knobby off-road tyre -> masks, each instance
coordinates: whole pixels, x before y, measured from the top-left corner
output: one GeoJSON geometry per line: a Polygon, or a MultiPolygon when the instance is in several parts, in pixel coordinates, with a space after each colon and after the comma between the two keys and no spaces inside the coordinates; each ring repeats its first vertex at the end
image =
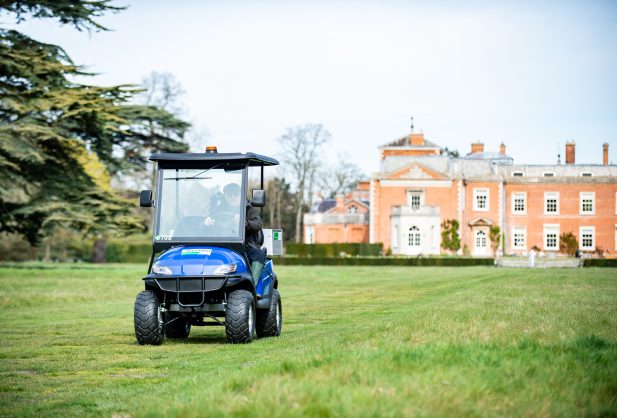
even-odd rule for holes
{"type": "Polygon", "coordinates": [[[227,340],[231,343],[249,343],[255,338],[255,323],[256,312],[254,299],[251,292],[244,290],[235,290],[228,295],[226,308],[225,321],[225,328],[227,340]]]}
{"type": "Polygon", "coordinates": [[[134,313],[135,334],[138,342],[141,345],[147,344],[152,345],[161,345],[164,339],[162,316],[159,309],[159,301],[155,293],[151,291],[143,291],[138,294],[135,302],[134,313]]]}
{"type": "Polygon", "coordinates": [[[167,313],[164,315],[165,323],[166,323],[164,327],[165,336],[172,339],[183,339],[188,337],[190,333],[191,325],[188,318],[182,316],[178,314],[171,313],[167,313]]]}
{"type": "Polygon", "coordinates": [[[274,289],[271,300],[270,308],[267,310],[258,310],[257,313],[256,329],[258,337],[262,338],[265,337],[269,337],[280,336],[282,328],[282,305],[280,295],[278,290],[274,289]]]}

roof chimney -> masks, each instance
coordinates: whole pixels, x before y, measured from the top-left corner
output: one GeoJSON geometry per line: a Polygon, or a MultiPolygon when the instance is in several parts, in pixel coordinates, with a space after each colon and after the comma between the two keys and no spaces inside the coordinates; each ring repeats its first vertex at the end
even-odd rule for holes
{"type": "Polygon", "coordinates": [[[566,148],[565,163],[568,164],[575,164],[575,142],[573,141],[569,141],[571,142],[566,142],[566,148]]]}
{"type": "Polygon", "coordinates": [[[500,154],[503,156],[507,155],[506,154],[506,147],[504,143],[502,142],[500,145],[500,154]]]}
{"type": "Polygon", "coordinates": [[[425,143],[424,138],[424,134],[422,133],[411,133],[409,136],[409,144],[412,146],[424,146],[425,143]]]}
{"type": "Polygon", "coordinates": [[[609,163],[609,152],[608,154],[609,149],[609,145],[608,143],[604,143],[603,146],[603,165],[608,165],[609,163]]]}
{"type": "Polygon", "coordinates": [[[342,208],[344,205],[344,195],[342,194],[337,194],[336,197],[336,208],[342,208]]]}
{"type": "Polygon", "coordinates": [[[481,142],[471,143],[471,153],[480,153],[484,152],[484,144],[481,142]]]}

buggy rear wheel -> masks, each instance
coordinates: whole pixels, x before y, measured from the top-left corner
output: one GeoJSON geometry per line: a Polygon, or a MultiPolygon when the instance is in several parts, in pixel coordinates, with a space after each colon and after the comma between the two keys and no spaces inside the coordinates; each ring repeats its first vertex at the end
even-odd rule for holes
{"type": "Polygon", "coordinates": [[[249,343],[255,338],[255,322],[256,312],[254,298],[251,292],[244,290],[235,290],[228,295],[225,316],[225,329],[227,338],[230,343],[249,343]]]}
{"type": "Polygon", "coordinates": [[[135,333],[138,343],[141,345],[147,344],[152,345],[161,345],[164,339],[162,316],[159,307],[160,303],[156,295],[153,291],[143,291],[138,294],[135,302],[134,311],[134,319],[135,333]]]}
{"type": "Polygon", "coordinates": [[[257,334],[260,338],[265,337],[269,337],[280,336],[282,328],[282,307],[280,295],[278,290],[274,289],[272,294],[270,308],[267,310],[258,310],[256,328],[257,334]]]}
{"type": "Polygon", "coordinates": [[[179,314],[167,313],[164,315],[165,321],[165,336],[172,339],[183,339],[188,337],[191,329],[191,325],[189,319],[179,314]]]}

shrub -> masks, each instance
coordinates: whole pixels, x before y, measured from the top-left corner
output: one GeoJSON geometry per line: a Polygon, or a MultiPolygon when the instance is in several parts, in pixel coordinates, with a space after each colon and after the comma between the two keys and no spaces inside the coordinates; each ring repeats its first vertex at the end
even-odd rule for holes
{"type": "Polygon", "coordinates": [[[5,233],[0,233],[0,261],[23,261],[36,259],[38,254],[38,250],[30,245],[23,236],[15,234],[5,233]]]}
{"type": "Polygon", "coordinates": [[[566,254],[570,256],[574,256],[579,248],[577,240],[573,233],[569,232],[565,232],[560,235],[559,246],[559,252],[566,254]]]}
{"type": "Polygon", "coordinates": [[[152,252],[152,242],[150,236],[140,235],[136,235],[122,238],[115,238],[109,239],[107,243],[106,254],[107,262],[135,262],[133,263],[147,262],[151,256],[152,252]]]}
{"type": "Polygon", "coordinates": [[[459,227],[459,223],[455,218],[450,220],[445,220],[441,225],[442,230],[441,234],[442,240],[441,247],[446,250],[453,252],[457,252],[461,247],[461,243],[460,238],[458,232],[459,227]]]}
{"type": "Polygon", "coordinates": [[[491,248],[494,256],[495,255],[499,246],[501,237],[501,231],[499,227],[500,226],[492,226],[489,230],[489,237],[491,244],[491,248]]]}
{"type": "Polygon", "coordinates": [[[617,259],[584,259],[583,262],[583,266],[586,267],[613,267],[613,268],[617,267],[617,259]]]}

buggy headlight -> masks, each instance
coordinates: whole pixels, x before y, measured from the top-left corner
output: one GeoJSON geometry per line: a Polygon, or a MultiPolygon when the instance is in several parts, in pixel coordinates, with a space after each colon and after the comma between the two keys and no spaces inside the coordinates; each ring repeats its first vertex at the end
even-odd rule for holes
{"type": "Polygon", "coordinates": [[[212,274],[218,275],[222,275],[226,274],[233,273],[237,270],[237,265],[235,264],[223,264],[215,269],[212,274]]]}
{"type": "Polygon", "coordinates": [[[152,271],[156,274],[167,275],[171,275],[174,273],[173,272],[170,268],[166,266],[162,266],[154,264],[152,271]]]}

